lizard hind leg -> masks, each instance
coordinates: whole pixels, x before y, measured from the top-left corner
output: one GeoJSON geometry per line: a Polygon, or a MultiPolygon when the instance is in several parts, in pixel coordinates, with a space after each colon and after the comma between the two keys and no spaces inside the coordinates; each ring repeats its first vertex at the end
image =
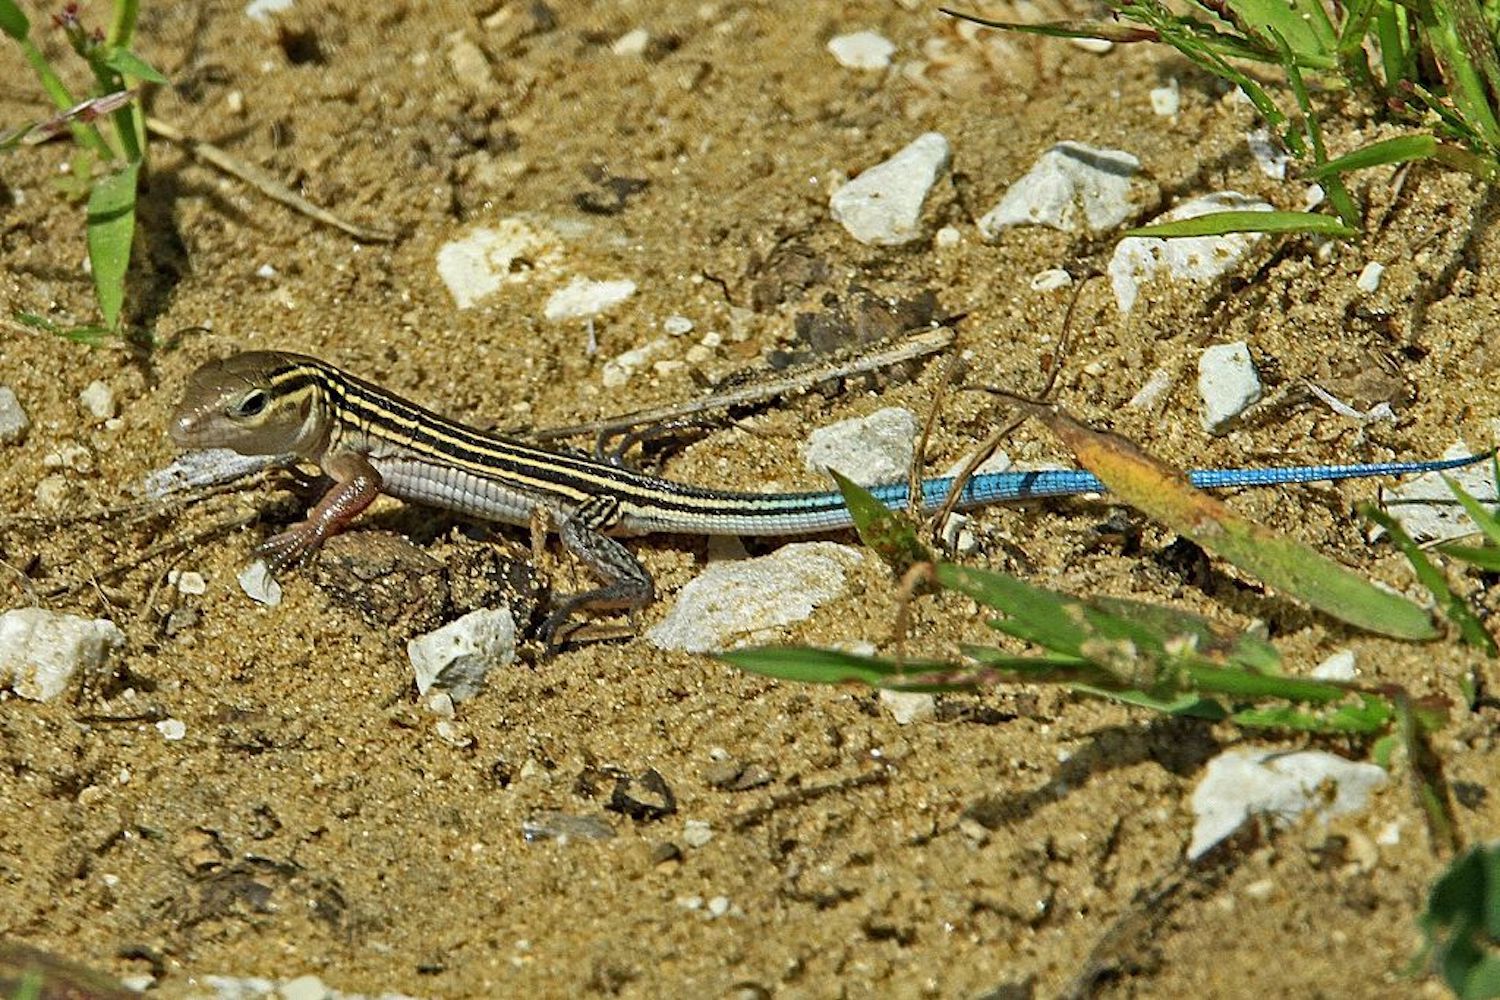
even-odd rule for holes
{"type": "Polygon", "coordinates": [[[558,599],[542,628],[541,639],[554,652],[560,644],[556,639],[575,613],[585,609],[614,610],[635,610],[650,604],[655,598],[654,582],[649,572],[625,546],[602,532],[619,518],[619,502],[611,497],[599,496],[584,504],[563,518],[558,527],[559,537],[565,548],[585,565],[602,583],[600,587],[558,599]]]}

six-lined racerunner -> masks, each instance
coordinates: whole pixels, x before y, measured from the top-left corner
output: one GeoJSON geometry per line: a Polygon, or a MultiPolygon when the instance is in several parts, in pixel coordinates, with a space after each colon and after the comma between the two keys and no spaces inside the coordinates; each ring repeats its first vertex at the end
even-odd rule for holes
{"type": "MultiPolygon", "coordinates": [[[[839,492],[751,493],[708,489],[640,473],[584,456],[548,450],[459,424],[315,358],[283,352],[249,352],[204,365],[193,374],[170,426],[172,440],[184,447],[226,447],[247,455],[293,455],[317,464],[335,483],[302,522],[262,543],[257,550],[274,572],[297,562],[340,531],[382,493],[493,521],[525,526],[545,517],[569,550],[603,582],[601,587],[559,601],[543,630],[546,641],[580,608],[638,608],[654,600],[654,582],[645,567],[613,537],[654,533],[775,536],[825,532],[849,527],[852,521],[839,492]]],[[[1445,460],[1247,469],[1192,470],[1187,476],[1199,488],[1236,488],[1439,471],[1461,467],[1481,456],[1445,460]]],[[[964,486],[960,507],[1106,491],[1099,479],[1086,471],[1051,470],[976,474],[964,486]]],[[[933,510],[944,501],[953,480],[933,477],[922,482],[922,507],[933,510]]],[[[893,510],[907,506],[906,484],[875,486],[872,493],[893,510]]]]}

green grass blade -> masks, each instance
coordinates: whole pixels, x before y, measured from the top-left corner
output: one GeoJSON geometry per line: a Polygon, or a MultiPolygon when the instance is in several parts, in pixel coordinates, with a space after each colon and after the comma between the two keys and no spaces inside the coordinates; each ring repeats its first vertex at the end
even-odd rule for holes
{"type": "Polygon", "coordinates": [[[1475,547],[1452,544],[1438,545],[1437,550],[1443,554],[1471,564],[1480,569],[1493,572],[1500,572],[1500,548],[1491,546],[1475,547]]]}
{"type": "Polygon", "coordinates": [[[905,516],[888,508],[863,487],[834,470],[829,470],[837,485],[854,522],[856,530],[864,544],[873,550],[900,575],[916,563],[933,561],[931,555],[919,540],[916,526],[905,516]]]}
{"type": "MultiPolygon", "coordinates": [[[[1500,546],[1500,520],[1487,508],[1465,490],[1461,484],[1451,477],[1443,476],[1444,482],[1479,529],[1492,544],[1500,546]]],[[[1496,484],[1500,484],[1499,478],[1496,484]]]]}
{"type": "Polygon", "coordinates": [[[0,30],[16,41],[23,41],[28,37],[30,25],[27,16],[13,0],[0,0],[0,30]]]}
{"type": "Polygon", "coordinates": [[[122,75],[160,84],[168,84],[169,80],[144,59],[128,49],[117,48],[108,52],[104,57],[105,64],[122,75]]]}
{"type": "Polygon", "coordinates": [[[1358,701],[1319,711],[1310,711],[1293,706],[1281,706],[1240,710],[1229,716],[1229,721],[1241,726],[1287,730],[1321,734],[1376,735],[1387,731],[1395,718],[1394,708],[1384,699],[1370,695],[1361,695],[1358,701]]]}
{"type": "Polygon", "coordinates": [[[139,164],[132,162],[119,171],[100,177],[92,187],[87,211],[87,240],[96,294],[107,326],[118,331],[124,296],[124,282],[129,263],[135,223],[136,188],[139,164]]]}
{"type": "Polygon", "coordinates": [[[1435,155],[1439,141],[1431,134],[1419,134],[1402,136],[1373,143],[1313,167],[1303,173],[1304,179],[1317,180],[1334,175],[1377,166],[1409,162],[1429,158],[1435,155]]]}
{"type": "Polygon", "coordinates": [[[1305,233],[1349,238],[1359,235],[1359,230],[1331,216],[1318,213],[1283,211],[1230,211],[1213,213],[1176,221],[1149,225],[1128,230],[1124,236],[1164,238],[1214,236],[1235,233],[1305,233]]]}
{"type": "Polygon", "coordinates": [[[1473,0],[1426,0],[1416,6],[1428,43],[1446,78],[1451,99],[1465,123],[1492,149],[1500,145],[1500,122],[1496,118],[1491,99],[1500,87],[1500,67],[1497,62],[1493,43],[1483,25],[1483,18],[1473,0]]]}
{"type": "MultiPolygon", "coordinates": [[[[747,671],[780,679],[821,684],[836,684],[855,682],[876,686],[902,674],[905,670],[901,664],[839,651],[805,647],[765,647],[734,650],[719,654],[719,658],[747,671]]],[[[929,668],[944,668],[945,664],[927,664],[929,668]]]]}
{"type": "Polygon", "coordinates": [[[1466,644],[1485,651],[1491,658],[1500,653],[1495,642],[1464,600],[1453,592],[1444,575],[1430,560],[1393,517],[1366,504],[1360,507],[1361,513],[1381,526],[1408,559],[1419,581],[1426,587],[1449,620],[1458,627],[1462,639],[1466,644]]]}
{"type": "Polygon", "coordinates": [[[1434,638],[1437,634],[1426,611],[1403,598],[1374,586],[1331,560],[1298,543],[1244,519],[1215,498],[1191,487],[1178,473],[1119,436],[1093,431],[1050,407],[1031,408],[1069,446],[1083,466],[1096,474],[1123,501],[1288,595],[1361,629],[1396,638],[1417,640],[1434,638]]]}
{"type": "MultiPolygon", "coordinates": [[[[1303,117],[1305,131],[1310,144],[1315,164],[1321,164],[1328,160],[1322,134],[1322,128],[1300,69],[1286,38],[1275,29],[1268,29],[1283,56],[1283,67],[1303,117]]],[[[1334,175],[1327,178],[1324,183],[1329,202],[1345,225],[1356,231],[1361,220],[1359,213],[1340,176],[1334,175]]]]}

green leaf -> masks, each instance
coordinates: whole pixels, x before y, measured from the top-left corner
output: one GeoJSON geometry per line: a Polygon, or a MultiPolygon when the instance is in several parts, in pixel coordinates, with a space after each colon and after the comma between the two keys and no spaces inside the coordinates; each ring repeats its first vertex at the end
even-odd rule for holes
{"type": "Polygon", "coordinates": [[[1426,937],[1432,965],[1461,1000],[1500,997],[1500,954],[1495,947],[1500,938],[1500,843],[1476,846],[1455,859],[1435,882],[1419,923],[1426,937]]]}
{"type": "Polygon", "coordinates": [[[1438,552],[1471,564],[1483,570],[1500,572],[1500,547],[1489,546],[1479,547],[1445,544],[1437,547],[1438,552]]]}
{"type": "Polygon", "coordinates": [[[1246,519],[1212,496],[1191,487],[1182,475],[1120,436],[1094,431],[1052,408],[1035,407],[1031,409],[1075,454],[1082,465],[1097,476],[1125,502],[1283,592],[1348,623],[1375,633],[1403,639],[1430,639],[1437,635],[1427,612],[1403,598],[1379,588],[1309,548],[1246,519]]]}
{"type": "Polygon", "coordinates": [[[1384,165],[1409,162],[1434,156],[1438,147],[1438,140],[1430,134],[1402,136],[1373,143],[1303,172],[1303,178],[1310,180],[1318,180],[1327,176],[1384,165]]]}
{"type": "Polygon", "coordinates": [[[14,0],[0,0],[0,30],[16,41],[24,41],[29,35],[29,20],[14,0]]]}
{"type": "Polygon", "coordinates": [[[1492,545],[1500,545],[1500,522],[1492,511],[1465,490],[1457,480],[1447,476],[1443,476],[1444,481],[1466,512],[1492,545]]]}
{"type": "Polygon", "coordinates": [[[906,661],[884,660],[840,651],[805,647],[765,647],[735,650],[719,654],[719,658],[747,671],[780,679],[809,683],[830,684],[857,682],[873,686],[882,686],[909,674],[947,672],[952,666],[941,661],[906,661]]]}
{"type": "Polygon", "coordinates": [[[169,83],[168,78],[154,68],[143,58],[126,48],[113,48],[104,57],[104,63],[124,76],[161,84],[169,83]]]}
{"type": "Polygon", "coordinates": [[[1301,64],[1317,69],[1331,69],[1335,65],[1337,38],[1321,3],[1316,0],[1228,0],[1227,5],[1242,25],[1263,36],[1281,35],[1292,53],[1301,64]]]}
{"type": "Polygon", "coordinates": [[[1409,561],[1419,581],[1427,588],[1449,619],[1459,628],[1462,639],[1466,644],[1485,651],[1487,655],[1493,657],[1500,653],[1494,640],[1464,600],[1453,592],[1443,574],[1429,559],[1395,519],[1369,505],[1362,505],[1360,509],[1363,514],[1384,528],[1409,561]]]}
{"type": "Polygon", "coordinates": [[[898,573],[903,573],[913,564],[931,561],[931,555],[918,539],[916,528],[904,515],[891,510],[866,489],[834,470],[829,470],[841,493],[861,540],[898,573]]]}
{"type": "Polygon", "coordinates": [[[1282,211],[1229,211],[1212,213],[1192,218],[1134,228],[1124,234],[1128,237],[1173,238],[1224,235],[1232,233],[1306,233],[1350,238],[1359,235],[1359,231],[1330,216],[1318,213],[1282,211]]]}
{"type": "Polygon", "coordinates": [[[1387,731],[1395,717],[1394,709],[1385,699],[1361,693],[1358,701],[1321,711],[1311,711],[1293,706],[1261,707],[1242,710],[1228,716],[1230,721],[1242,726],[1280,729],[1323,734],[1375,735],[1387,731]]]}
{"type": "Polygon", "coordinates": [[[98,178],[93,185],[88,203],[87,222],[87,241],[96,293],[107,327],[117,331],[124,297],[124,282],[129,263],[135,223],[136,188],[140,163],[135,162],[114,173],[98,178]]]}

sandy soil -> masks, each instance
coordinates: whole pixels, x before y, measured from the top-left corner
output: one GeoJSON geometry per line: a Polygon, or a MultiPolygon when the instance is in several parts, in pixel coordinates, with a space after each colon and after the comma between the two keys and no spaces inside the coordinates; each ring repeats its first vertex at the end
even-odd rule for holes
{"type": "MultiPolygon", "coordinates": [[[[118,503],[174,454],[163,427],[185,377],[200,362],[247,348],[279,347],[323,356],[457,417],[494,426],[548,426],[692,396],[708,380],[793,346],[796,315],[933,293],[940,314],[958,313],[973,380],[1034,392],[1056,347],[1070,291],[1029,290],[1043,268],[1099,269],[1113,243],[1027,228],[985,245],[972,224],[1051,143],[1068,138],[1133,151],[1146,167],[1137,195],[1148,209],[1228,187],[1301,208],[1303,185],[1265,178],[1246,152],[1253,113],[1191,67],[1147,49],[1091,54],[1059,41],[972,39],[917,3],[667,3],[414,3],[299,5],[267,28],[229,4],[146,4],[139,47],[178,84],[152,98],[153,113],[256,164],[355,221],[399,229],[398,243],[365,245],[285,210],[158,142],[132,289],[133,317],[164,342],[145,359],[9,329],[0,334],[0,382],[12,386],[35,422],[25,444],[0,450],[0,559],[2,606],[30,604],[114,619],[129,637],[116,675],[48,705],[0,699],[0,933],[121,975],[156,971],[163,995],[193,994],[205,975],[318,976],[338,990],[422,995],[970,996],[1440,996],[1407,976],[1419,903],[1438,867],[1409,794],[1395,782],[1366,813],[1328,829],[1256,830],[1194,869],[1181,860],[1193,820],[1186,801],[1204,761],[1245,734],[1033,689],[942,699],[938,718],[901,728],[868,692],[782,685],[635,640],[588,647],[505,673],[445,730],[416,706],[404,646],[414,622],[373,619],[311,569],[290,576],[280,608],[257,608],[233,583],[252,543],[300,509],[285,488],[267,487],[148,517],[72,519],[118,503]],[[545,273],[460,311],[434,268],[441,244],[508,217],[564,233],[558,272],[637,282],[635,297],[596,323],[597,355],[581,323],[544,323],[540,307],[559,282],[545,273]],[[932,129],[955,147],[953,171],[929,197],[925,225],[957,227],[957,246],[863,247],[828,217],[830,188],[932,129]],[[655,339],[671,314],[696,324],[657,358],[688,362],[605,389],[603,362],[655,339]],[[606,810],[618,778],[654,770],[674,792],[676,814],[638,821],[606,810]],[[830,35],[869,26],[899,45],[897,70],[844,70],[823,49],[830,35]],[[606,819],[609,841],[524,842],[521,825],[543,809],[606,819]],[[121,421],[107,428],[79,408],[78,392],[98,378],[114,389],[121,421]],[[1177,77],[1183,106],[1173,119],[1153,115],[1147,92],[1177,77]],[[202,573],[208,592],[186,596],[164,582],[170,569],[202,573]],[[639,26],[651,36],[642,54],[615,55],[613,42],[639,26]],[[765,779],[722,788],[727,758],[765,779]],[[87,456],[58,471],[46,457],[76,443],[87,456]],[[153,723],[169,716],[186,724],[185,738],[168,742],[153,723]],[[61,495],[39,508],[37,484],[59,474],[61,495]],[[713,839],[691,847],[686,821],[707,822],[713,839]],[[723,337],[707,358],[687,353],[709,331],[723,337]],[[135,554],[162,541],[170,552],[137,566],[135,554]],[[618,177],[645,181],[617,205],[618,177]]],[[[1494,212],[1465,178],[1420,170],[1362,178],[1370,235],[1361,247],[1266,241],[1233,279],[1210,288],[1158,286],[1124,319],[1102,280],[1084,286],[1057,397],[1073,412],[1187,466],[1434,456],[1459,436],[1484,445],[1499,397],[1486,338],[1497,312],[1494,212]],[[1193,375],[1202,346],[1246,339],[1272,392],[1237,433],[1213,438],[1200,429],[1193,375]],[[1296,391],[1309,378],[1361,407],[1388,399],[1399,419],[1360,427],[1296,391]],[[1121,408],[1158,366],[1177,377],[1157,410],[1121,408]],[[1354,286],[1368,260],[1389,268],[1373,296],[1354,286]]],[[[1222,572],[1198,578],[1162,555],[1174,538],[1146,523],[1129,551],[1098,530],[1115,509],[1085,500],[981,514],[975,563],[1006,566],[1071,593],[1129,595],[1197,610],[1235,628],[1263,618],[1293,665],[1352,647],[1365,674],[1454,698],[1471,657],[1451,644],[1419,649],[1353,634],[1222,572]]],[[[0,220],[0,305],[61,320],[91,316],[81,214],[52,190],[69,150],[56,144],[5,159],[0,220]]],[[[815,486],[796,449],[811,426],[897,404],[925,414],[943,372],[934,364],[914,375],[786,404],[687,449],[667,466],[674,477],[726,487],[815,486]]],[[[1386,583],[1413,587],[1399,555],[1365,541],[1352,505],[1377,491],[1365,483],[1244,494],[1233,503],[1386,583]]],[[[1494,707],[1459,714],[1441,742],[1470,838],[1498,829],[1494,707]]],[[[785,637],[823,643],[888,636],[896,587],[872,566],[862,586],[785,637]]],[[[956,393],[942,410],[928,458],[939,469],[965,454],[1000,417],[980,394],[956,393]]],[[[633,542],[665,594],[636,624],[654,623],[705,559],[701,539],[633,542]]],[[[470,558],[476,544],[436,515],[389,504],[363,526],[406,533],[436,559],[470,558]]],[[[918,605],[916,650],[947,654],[987,632],[966,601],[932,598],[918,605]]],[[[42,114],[19,56],[0,45],[0,122],[42,114]]],[[[1007,447],[1018,459],[1068,461],[1043,429],[1024,426],[1007,447]]],[[[1329,140],[1341,151],[1380,134],[1354,107],[1329,140]]],[[[1367,747],[1311,741],[1358,758],[1367,747]]]]}

